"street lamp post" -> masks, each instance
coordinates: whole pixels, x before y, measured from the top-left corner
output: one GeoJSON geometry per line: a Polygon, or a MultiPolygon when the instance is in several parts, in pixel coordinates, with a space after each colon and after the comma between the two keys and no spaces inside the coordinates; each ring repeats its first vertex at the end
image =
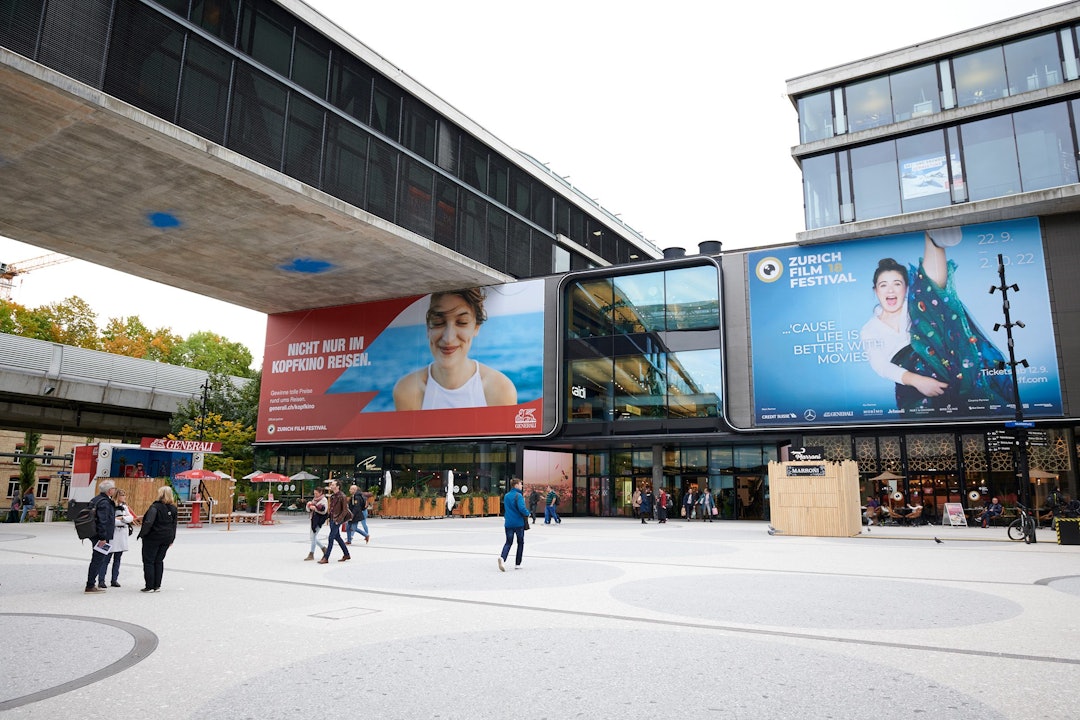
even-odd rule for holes
{"type": "MultiPolygon", "coordinates": [[[[1025,324],[1021,320],[1012,321],[1008,291],[1019,292],[1019,287],[1015,284],[1009,285],[1006,280],[1003,254],[997,254],[998,272],[1000,284],[990,288],[990,293],[1001,291],[1003,312],[1005,323],[995,323],[994,332],[1004,327],[1006,331],[1008,352],[1009,357],[1008,362],[998,364],[1010,367],[1015,409],[1013,426],[1017,431],[1017,474],[1021,501],[1027,508],[1032,509],[1028,456],[1028,438],[1027,427],[1031,424],[1024,421],[1023,408],[1020,394],[1017,370],[1019,366],[1028,367],[1028,361],[1024,359],[1016,360],[1012,327],[1024,328],[1025,324]]],[[[1029,539],[1032,544],[1036,542],[1034,527],[1029,539]]]]}
{"type": "Polygon", "coordinates": [[[201,407],[197,439],[201,442],[203,440],[205,423],[207,413],[208,395],[210,381],[208,377],[201,386],[202,396],[201,407]]]}

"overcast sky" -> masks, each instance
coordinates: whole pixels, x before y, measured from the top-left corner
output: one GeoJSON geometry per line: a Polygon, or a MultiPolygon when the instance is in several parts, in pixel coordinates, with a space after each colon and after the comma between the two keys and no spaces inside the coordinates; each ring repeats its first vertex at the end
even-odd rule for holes
{"type": "MultiPolygon", "coordinates": [[[[660,3],[631,0],[552,0],[539,4],[484,0],[361,3],[354,0],[308,0],[308,4],[505,142],[537,158],[660,247],[681,246],[693,253],[701,240],[721,240],[727,250],[792,241],[803,226],[801,177],[789,151],[798,141],[797,114],[785,94],[785,80],[1053,5],[1032,0],[908,0],[891,11],[877,2],[708,4],[699,0],[670,0],[660,3]]],[[[22,305],[35,306],[78,294],[99,313],[99,319],[136,314],[151,328],[167,326],[180,336],[207,329],[246,344],[261,361],[266,316],[76,261],[28,273],[17,280],[13,298],[22,305]]],[[[16,263],[49,251],[0,238],[0,262],[16,263]]]]}

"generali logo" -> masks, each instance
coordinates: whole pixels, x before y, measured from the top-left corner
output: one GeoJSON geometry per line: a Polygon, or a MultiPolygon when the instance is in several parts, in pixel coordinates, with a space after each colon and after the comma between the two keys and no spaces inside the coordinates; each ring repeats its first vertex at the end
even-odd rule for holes
{"type": "Polygon", "coordinates": [[[220,452],[222,443],[218,442],[183,440],[175,440],[164,438],[149,438],[145,437],[141,439],[140,446],[144,449],[179,451],[192,452],[208,452],[213,453],[220,452]]]}
{"type": "Polygon", "coordinates": [[[515,429],[536,429],[538,426],[538,422],[535,416],[536,409],[532,408],[522,408],[517,411],[515,418],[515,429]]]}

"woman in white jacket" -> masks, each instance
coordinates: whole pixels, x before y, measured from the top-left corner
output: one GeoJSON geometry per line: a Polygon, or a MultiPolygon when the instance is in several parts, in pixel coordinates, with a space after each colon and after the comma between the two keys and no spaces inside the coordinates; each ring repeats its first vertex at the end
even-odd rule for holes
{"type": "MultiPolygon", "coordinates": [[[[126,504],[126,494],[124,490],[118,490],[115,497],[116,511],[115,521],[116,527],[113,538],[111,542],[110,559],[112,565],[111,578],[111,586],[118,588],[122,586],[117,582],[123,553],[129,549],[129,529],[135,520],[134,516],[126,504]]],[[[106,588],[105,576],[110,562],[106,562],[102,567],[98,580],[98,588],[106,588]]]]}

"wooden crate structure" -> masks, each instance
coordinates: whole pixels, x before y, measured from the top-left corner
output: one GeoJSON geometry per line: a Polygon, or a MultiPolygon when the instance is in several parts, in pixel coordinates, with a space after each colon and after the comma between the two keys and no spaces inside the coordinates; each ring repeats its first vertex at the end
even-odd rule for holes
{"type": "MultiPolygon", "coordinates": [[[[127,495],[127,503],[132,512],[137,516],[141,518],[157,498],[159,488],[169,484],[168,478],[146,478],[118,477],[109,479],[114,482],[117,488],[125,491],[127,495]]],[[[212,512],[220,514],[233,512],[233,481],[220,479],[203,481],[209,493],[217,502],[212,512]]],[[[97,478],[98,483],[107,478],[97,478]]]]}
{"type": "Polygon", "coordinates": [[[848,537],[858,535],[861,530],[861,510],[857,463],[848,459],[840,463],[824,461],[769,462],[769,480],[771,524],[781,534],[828,537],[848,537]]]}

